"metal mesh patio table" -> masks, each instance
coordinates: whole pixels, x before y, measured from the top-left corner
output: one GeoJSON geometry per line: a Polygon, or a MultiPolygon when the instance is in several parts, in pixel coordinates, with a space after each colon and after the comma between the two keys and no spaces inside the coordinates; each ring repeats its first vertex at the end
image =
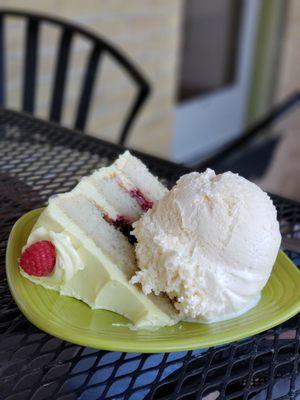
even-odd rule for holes
{"type": "MultiPolygon", "coordinates": [[[[70,190],[81,176],[88,174],[97,168],[110,164],[124,149],[120,147],[80,133],[9,110],[0,110],[0,314],[0,400],[80,399],[84,400],[103,399],[170,399],[174,400],[209,399],[300,399],[300,362],[299,355],[300,333],[300,319],[299,315],[272,329],[252,337],[220,347],[175,353],[145,354],[110,352],[74,345],[44,333],[30,323],[19,311],[10,294],[5,276],[5,253],[8,236],[15,221],[27,211],[45,205],[49,195],[70,190]]],[[[283,235],[300,238],[300,204],[272,195],[277,208],[283,235]]],[[[188,171],[184,167],[147,155],[136,153],[167,186],[172,186],[180,175],[188,171]]],[[[296,253],[287,253],[299,267],[300,255],[296,253]]]]}

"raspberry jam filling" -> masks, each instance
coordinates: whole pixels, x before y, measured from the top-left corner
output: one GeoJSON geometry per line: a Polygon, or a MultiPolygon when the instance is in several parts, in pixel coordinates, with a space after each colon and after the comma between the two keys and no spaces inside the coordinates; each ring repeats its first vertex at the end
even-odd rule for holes
{"type": "Polygon", "coordinates": [[[115,218],[117,219],[113,219],[106,213],[104,213],[103,216],[104,220],[110,224],[115,226],[116,228],[129,227],[131,228],[131,224],[132,224],[131,220],[129,218],[122,215],[119,215],[115,218]]]}
{"type": "Polygon", "coordinates": [[[116,219],[112,219],[107,213],[104,213],[103,216],[104,220],[118,229],[128,238],[131,243],[132,243],[136,240],[135,239],[130,233],[132,229],[132,223],[131,219],[127,217],[122,215],[117,215],[116,219]]]}
{"type": "MultiPolygon", "coordinates": [[[[132,224],[134,221],[130,218],[123,215],[119,215],[114,219],[110,217],[107,213],[103,213],[102,215],[105,221],[112,225],[116,228],[120,230],[128,239],[132,244],[136,241],[135,237],[130,234],[132,228],[132,224]]],[[[137,188],[130,190],[126,190],[132,198],[134,198],[144,212],[148,211],[149,209],[153,207],[153,201],[147,199],[139,189],[137,188]]]]}
{"type": "Polygon", "coordinates": [[[129,191],[130,196],[135,199],[143,211],[145,212],[152,208],[154,203],[150,200],[146,198],[140,190],[136,188],[129,191]]]}

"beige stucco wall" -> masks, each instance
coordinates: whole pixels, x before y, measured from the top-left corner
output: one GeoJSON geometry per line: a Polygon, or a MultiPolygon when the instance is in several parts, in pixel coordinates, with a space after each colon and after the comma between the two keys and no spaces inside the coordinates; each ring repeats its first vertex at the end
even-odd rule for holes
{"type": "MultiPolygon", "coordinates": [[[[286,21],[286,27],[283,42],[279,80],[277,96],[277,101],[281,100],[290,94],[300,89],[300,71],[299,67],[300,63],[300,53],[299,49],[300,37],[300,0],[289,0],[286,21]]],[[[300,113],[299,109],[290,114],[280,125],[286,132],[292,130],[296,131],[300,131],[300,113]]]]}
{"type": "MultiPolygon", "coordinates": [[[[117,45],[142,69],[152,86],[152,95],[137,121],[131,134],[130,145],[150,153],[165,157],[169,157],[172,125],[173,102],[176,84],[177,56],[181,11],[181,0],[165,0],[161,2],[150,0],[27,0],[0,0],[0,6],[15,7],[47,13],[70,19],[88,27],[104,36],[117,45]]],[[[115,140],[118,129],[134,93],[132,83],[107,58],[102,64],[100,77],[98,81],[88,131],[105,139],[115,140]]],[[[44,117],[48,108],[49,97],[58,32],[54,28],[45,27],[42,32],[42,53],[40,57],[38,91],[38,114],[44,117]]],[[[9,106],[18,108],[20,95],[19,90],[21,82],[22,60],[21,51],[24,26],[20,26],[15,19],[9,23],[10,28],[7,43],[10,54],[8,61],[9,106]]],[[[72,118],[81,79],[81,71],[88,49],[87,44],[76,39],[72,54],[72,72],[68,81],[67,102],[68,106],[64,115],[64,124],[70,124],[72,118]]]]}

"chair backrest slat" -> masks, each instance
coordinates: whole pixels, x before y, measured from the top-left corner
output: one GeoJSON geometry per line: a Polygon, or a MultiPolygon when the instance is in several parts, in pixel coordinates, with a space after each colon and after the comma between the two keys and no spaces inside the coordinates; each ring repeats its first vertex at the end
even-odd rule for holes
{"type": "Polygon", "coordinates": [[[40,32],[44,24],[49,24],[59,29],[61,33],[58,42],[52,85],[50,89],[50,104],[48,115],[50,120],[58,123],[62,122],[66,90],[66,84],[70,68],[70,55],[76,34],[89,42],[91,46],[91,50],[88,56],[75,112],[74,119],[74,127],[78,130],[83,131],[87,123],[97,77],[103,54],[107,55],[127,73],[129,78],[137,87],[137,93],[122,125],[118,142],[124,144],[128,136],[129,131],[150,90],[148,83],[140,72],[122,52],[103,38],[80,26],[60,18],[16,9],[0,8],[0,107],[5,107],[7,90],[6,73],[5,22],[5,17],[12,17],[26,21],[23,80],[22,91],[22,110],[29,113],[35,114],[39,52],[40,32]]]}
{"type": "Polygon", "coordinates": [[[4,16],[0,14],[0,107],[4,107],[5,106],[6,96],[6,91],[5,70],[5,41],[4,16]]]}
{"type": "Polygon", "coordinates": [[[73,35],[73,31],[66,29],[62,31],[62,32],[58,48],[57,55],[56,60],[57,58],[52,93],[52,98],[50,108],[50,112],[49,117],[51,121],[60,122],[62,114],[64,100],[66,79],[67,77],[69,61],[70,61],[70,53],[73,35]]]}
{"type": "Polygon", "coordinates": [[[124,145],[126,140],[127,139],[129,130],[134,120],[136,115],[141,108],[147,97],[149,93],[150,89],[149,87],[145,85],[144,87],[140,88],[135,98],[131,107],[128,112],[120,132],[119,140],[119,144],[124,145]]]}
{"type": "Polygon", "coordinates": [[[103,49],[96,43],[92,48],[88,58],[85,73],[84,79],[82,85],[78,103],[77,111],[75,116],[75,120],[74,127],[79,130],[84,130],[88,116],[88,114],[92,97],[99,64],[101,57],[103,53],[103,49]]]}
{"type": "Polygon", "coordinates": [[[35,105],[35,99],[37,75],[38,50],[39,28],[39,20],[34,18],[29,18],[27,21],[25,39],[24,67],[23,84],[23,94],[22,107],[23,111],[30,113],[34,113],[35,105]]]}

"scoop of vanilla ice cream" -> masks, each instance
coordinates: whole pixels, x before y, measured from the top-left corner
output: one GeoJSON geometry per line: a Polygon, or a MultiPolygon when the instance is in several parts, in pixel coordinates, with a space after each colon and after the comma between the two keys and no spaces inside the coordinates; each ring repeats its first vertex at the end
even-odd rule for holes
{"type": "Polygon", "coordinates": [[[235,317],[247,311],[258,303],[260,294],[269,277],[279,249],[281,238],[275,208],[269,196],[254,184],[236,174],[229,172],[218,175],[212,170],[208,169],[203,173],[194,172],[181,177],[173,189],[169,192],[150,210],[134,224],[134,234],[137,239],[136,252],[139,270],[132,278],[132,283],[140,283],[145,294],[152,292],[156,294],[165,293],[174,300],[174,305],[179,311],[182,319],[206,322],[213,322],[235,317]]]}

